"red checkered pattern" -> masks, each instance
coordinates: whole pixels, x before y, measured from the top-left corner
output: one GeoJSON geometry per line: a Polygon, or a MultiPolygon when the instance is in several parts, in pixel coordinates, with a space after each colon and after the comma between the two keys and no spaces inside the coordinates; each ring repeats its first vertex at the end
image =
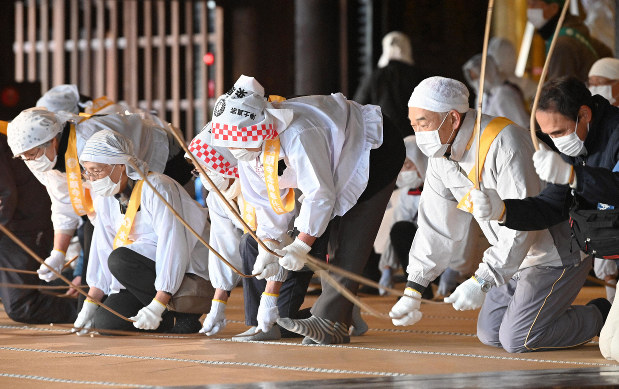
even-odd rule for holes
{"type": "Polygon", "coordinates": [[[193,155],[215,171],[228,176],[239,177],[237,166],[233,166],[219,153],[213,148],[199,139],[194,139],[189,146],[189,149],[193,155]]]}
{"type": "Polygon", "coordinates": [[[238,128],[238,127],[220,123],[212,123],[212,129],[213,139],[216,139],[226,141],[236,141],[240,142],[255,141],[261,141],[267,139],[273,139],[277,137],[277,133],[274,128],[273,124],[268,124],[254,125],[247,127],[238,128]]]}

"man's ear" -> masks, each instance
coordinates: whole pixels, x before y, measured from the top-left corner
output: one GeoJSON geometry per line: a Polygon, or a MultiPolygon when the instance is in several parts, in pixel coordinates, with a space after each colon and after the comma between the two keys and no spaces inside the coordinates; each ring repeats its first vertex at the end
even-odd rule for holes
{"type": "Polygon", "coordinates": [[[452,128],[455,129],[459,128],[461,124],[462,119],[461,115],[458,111],[451,109],[448,114],[452,116],[452,128]]]}

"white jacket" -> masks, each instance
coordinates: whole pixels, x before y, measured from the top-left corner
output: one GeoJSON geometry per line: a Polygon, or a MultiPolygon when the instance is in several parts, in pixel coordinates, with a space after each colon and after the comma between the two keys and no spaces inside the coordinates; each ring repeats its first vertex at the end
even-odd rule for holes
{"type": "MultiPolygon", "coordinates": [[[[340,92],[329,96],[312,96],[296,98],[273,104],[277,109],[292,109],[294,113],[293,121],[286,127],[277,129],[281,144],[280,159],[284,158],[287,168],[279,179],[280,195],[284,196],[288,188],[298,188],[302,193],[302,204],[294,225],[301,232],[318,237],[325,231],[328,223],[333,217],[343,215],[354,205],[367,186],[369,175],[370,150],[380,147],[383,138],[382,127],[382,114],[378,106],[368,105],[362,106],[345,98],[340,92]]],[[[243,197],[256,208],[256,216],[258,221],[257,234],[260,238],[268,238],[282,241],[294,212],[278,216],[272,209],[269,202],[264,177],[262,162],[257,159],[251,162],[238,161],[243,197]]]]}
{"type": "MultiPolygon", "coordinates": [[[[77,122],[76,129],[77,156],[79,157],[87,140],[95,133],[104,129],[111,129],[120,133],[132,141],[136,157],[148,163],[149,170],[162,173],[168,160],[169,148],[169,140],[165,129],[148,115],[136,114],[113,114],[102,116],[94,116],[89,119],[79,122],[83,118],[74,115],[77,122]]],[[[33,172],[47,190],[52,203],[52,222],[55,231],[72,231],[79,226],[80,216],[76,214],[71,204],[66,177],[66,173],[54,169],[44,173],[33,172]]],[[[64,154],[57,156],[64,159],[64,154]]],[[[93,202],[97,201],[93,197],[93,202]]]]}
{"type": "MultiPolygon", "coordinates": [[[[179,288],[185,273],[192,273],[208,280],[208,250],[173,214],[145,183],[142,188],[140,208],[136,215],[129,238],[134,242],[126,247],[156,262],[156,274],[155,287],[157,291],[163,291],[174,294],[179,288]]],[[[125,215],[121,214],[118,199],[111,197],[98,197],[96,205],[97,215],[87,271],[87,282],[90,287],[95,287],[107,294],[115,293],[124,288],[111,274],[108,267],[108,258],[113,249],[113,241],[125,215]]],[[[211,225],[207,222],[208,210],[202,207],[190,197],[182,186],[172,179],[159,173],[152,173],[148,178],[151,183],[191,227],[207,241],[211,225]]]]}
{"type": "MultiPolygon", "coordinates": [[[[425,287],[447,268],[455,253],[463,252],[462,245],[466,244],[466,231],[473,215],[457,208],[457,203],[471,190],[473,183],[466,177],[474,166],[476,139],[468,150],[467,145],[472,136],[476,114],[475,110],[469,110],[453,144],[450,158],[430,158],[418,213],[418,229],[409,254],[408,279],[425,287]]],[[[491,246],[486,250],[475,277],[501,285],[507,282],[519,269],[536,265],[562,266],[561,260],[549,230],[526,232],[516,231],[499,225],[497,221],[487,222],[477,221],[491,246]]],[[[539,194],[542,184],[534,169],[532,157],[534,151],[529,132],[515,125],[504,128],[491,145],[482,170],[482,188],[494,188],[502,198],[522,198],[539,194]]],[[[481,125],[482,131],[493,117],[483,115],[481,125]]]]}

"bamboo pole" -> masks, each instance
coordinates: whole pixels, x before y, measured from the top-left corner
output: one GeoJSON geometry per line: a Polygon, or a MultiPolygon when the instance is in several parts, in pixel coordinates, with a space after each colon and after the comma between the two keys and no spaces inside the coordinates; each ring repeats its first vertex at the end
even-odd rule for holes
{"type": "Polygon", "coordinates": [[[559,33],[564,21],[566,13],[569,8],[570,0],[566,0],[565,2],[553,36],[551,44],[549,49],[547,55],[540,78],[532,107],[530,119],[530,132],[535,151],[540,149],[538,140],[535,131],[535,116],[542,88],[548,71],[549,64],[553,53],[559,33]]]}

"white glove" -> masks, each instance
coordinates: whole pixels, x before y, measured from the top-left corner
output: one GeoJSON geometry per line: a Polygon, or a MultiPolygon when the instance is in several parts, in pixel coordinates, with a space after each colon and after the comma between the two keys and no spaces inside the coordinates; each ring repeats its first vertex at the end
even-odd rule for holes
{"type": "Polygon", "coordinates": [[[619,361],[619,304],[613,304],[600,334],[599,341],[599,346],[601,353],[606,359],[619,361]]]}
{"type": "Polygon", "coordinates": [[[199,333],[203,333],[209,336],[215,335],[217,333],[225,327],[227,323],[226,319],[225,314],[226,303],[220,300],[213,299],[212,302],[210,311],[207,315],[203,323],[203,326],[199,333]]]}
{"type": "Polygon", "coordinates": [[[472,213],[475,218],[482,221],[501,220],[503,217],[505,210],[505,204],[498,194],[495,189],[485,189],[483,192],[477,189],[473,189],[470,194],[473,205],[473,211],[472,213]]]}
{"type": "Polygon", "coordinates": [[[397,326],[405,326],[412,325],[422,319],[422,313],[419,309],[421,304],[421,294],[411,288],[406,288],[404,292],[405,296],[400,298],[398,302],[394,305],[389,313],[389,315],[392,319],[393,324],[397,326]]]}
{"type": "MultiPolygon", "coordinates": [[[[258,245],[258,255],[251,274],[258,274],[255,279],[265,279],[274,275],[278,272],[279,268],[278,261],[278,257],[275,255],[270,253],[264,249],[263,249],[261,245],[258,245]]],[[[271,251],[275,251],[279,246],[279,242],[269,241],[264,241],[265,244],[271,251]]]]}
{"type": "MultiPolygon", "coordinates": [[[[46,264],[50,266],[55,270],[60,273],[61,272],[65,262],[65,254],[58,250],[52,250],[49,257],[45,261],[46,264]]],[[[48,267],[43,264],[42,263],[40,267],[37,271],[39,278],[44,281],[49,282],[58,278],[48,267]]]]}
{"type": "Polygon", "coordinates": [[[256,334],[261,330],[262,332],[266,332],[270,331],[272,327],[275,323],[279,317],[279,311],[277,305],[278,296],[273,294],[263,293],[261,297],[260,303],[257,315],[257,323],[256,334]]]}
{"type": "Polygon", "coordinates": [[[86,299],[83,304],[81,311],[79,313],[71,331],[73,333],[77,333],[78,336],[84,335],[88,333],[88,329],[92,327],[93,323],[93,317],[98,305],[88,299],[86,299]]]}
{"type": "Polygon", "coordinates": [[[148,305],[138,311],[138,312],[135,316],[128,318],[134,321],[133,325],[138,329],[147,330],[154,330],[158,328],[162,319],[162,315],[166,308],[166,306],[154,298],[148,305]]]}
{"type": "Polygon", "coordinates": [[[541,147],[540,150],[536,151],[533,156],[533,160],[536,171],[540,178],[544,181],[555,184],[568,184],[573,173],[573,166],[563,160],[558,153],[541,147]]]}
{"type": "Polygon", "coordinates": [[[284,268],[291,271],[300,271],[305,264],[306,260],[306,255],[311,251],[311,247],[297,237],[292,243],[282,249],[276,252],[284,257],[279,258],[279,264],[284,268]]]}
{"type": "Polygon", "coordinates": [[[482,291],[481,286],[475,278],[471,277],[456,288],[454,292],[448,297],[444,298],[444,302],[451,303],[453,304],[454,309],[463,311],[464,310],[473,310],[481,307],[485,299],[486,293],[482,291]]]}

